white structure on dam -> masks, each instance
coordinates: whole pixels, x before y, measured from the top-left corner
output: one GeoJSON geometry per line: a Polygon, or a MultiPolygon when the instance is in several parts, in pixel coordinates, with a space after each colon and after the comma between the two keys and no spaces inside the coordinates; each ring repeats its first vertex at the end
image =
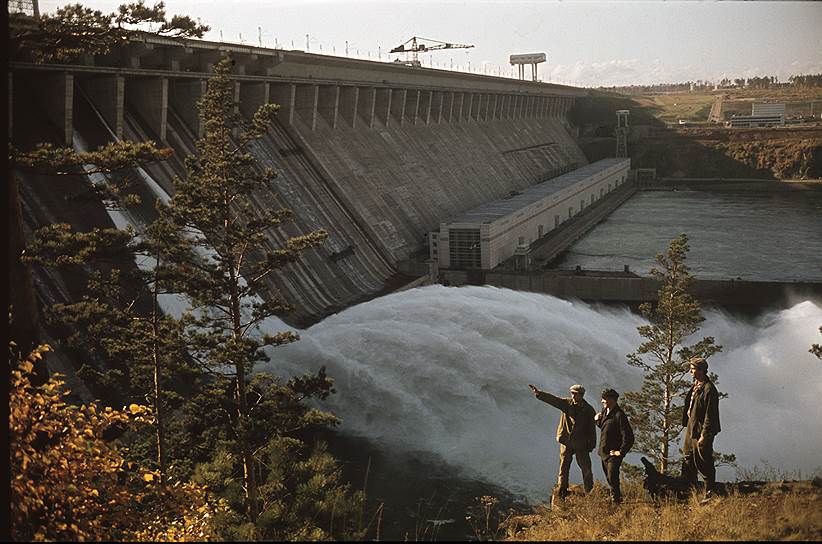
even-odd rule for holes
{"type": "Polygon", "coordinates": [[[514,255],[518,248],[528,248],[530,244],[575,216],[625,183],[630,167],[630,158],[606,158],[515,193],[506,198],[483,205],[441,224],[438,232],[429,236],[431,255],[442,269],[475,269],[490,270],[514,255]]]}

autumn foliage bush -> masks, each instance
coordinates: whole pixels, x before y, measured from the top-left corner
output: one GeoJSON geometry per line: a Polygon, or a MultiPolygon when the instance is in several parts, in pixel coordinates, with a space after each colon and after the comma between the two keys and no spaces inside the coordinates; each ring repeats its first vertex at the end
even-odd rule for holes
{"type": "Polygon", "coordinates": [[[108,407],[101,409],[93,403],[76,406],[65,401],[69,392],[56,376],[41,386],[34,386],[30,380],[36,364],[42,364],[43,353],[50,349],[41,345],[23,360],[10,359],[9,427],[11,488],[10,492],[11,534],[13,539],[43,541],[115,540],[174,541],[207,540],[213,537],[210,520],[227,506],[209,497],[205,487],[190,483],[160,485],[157,474],[124,460],[123,451],[108,436],[126,428],[151,423],[152,417],[149,407],[133,404],[119,411],[108,407]]]}

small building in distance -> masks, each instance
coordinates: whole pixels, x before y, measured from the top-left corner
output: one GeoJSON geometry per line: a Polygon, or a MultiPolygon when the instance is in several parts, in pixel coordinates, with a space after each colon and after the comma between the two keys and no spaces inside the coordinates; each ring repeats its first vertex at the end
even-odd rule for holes
{"type": "Polygon", "coordinates": [[[433,232],[429,237],[430,257],[438,262],[440,269],[473,269],[490,270],[514,255],[518,248],[527,248],[530,244],[595,203],[626,182],[630,166],[630,158],[606,158],[525,189],[508,197],[481,206],[441,224],[438,232],[433,232]]]}
{"type": "Polygon", "coordinates": [[[743,116],[735,115],[730,118],[730,127],[754,127],[785,126],[785,103],[752,103],[752,112],[750,116],[743,116]]]}

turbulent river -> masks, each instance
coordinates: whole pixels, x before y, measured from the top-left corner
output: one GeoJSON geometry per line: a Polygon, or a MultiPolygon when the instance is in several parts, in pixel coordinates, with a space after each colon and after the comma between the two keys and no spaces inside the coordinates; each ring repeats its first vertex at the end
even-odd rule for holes
{"type": "MultiPolygon", "coordinates": [[[[345,310],[301,332],[302,341],[271,351],[272,361],[258,368],[288,375],[327,366],[338,391],[327,406],[342,418],[341,432],[367,438],[389,451],[435,455],[460,470],[460,477],[481,479],[531,499],[545,500],[548,484],[555,479],[558,453],[554,435],[559,411],[536,400],[527,388],[528,382],[565,397],[569,385],[581,382],[587,389],[586,400],[597,407],[599,392],[608,385],[622,392],[640,387],[641,372],[624,362],[640,341],[636,328],[643,320],[626,308],[593,306],[543,295],[486,287],[446,287],[434,285],[393,294],[345,310]]],[[[822,323],[822,302],[798,301],[791,307],[752,318],[741,318],[709,309],[699,335],[712,335],[725,349],[710,359],[711,370],[719,374],[719,387],[730,396],[720,402],[722,430],[715,443],[717,450],[736,453],[740,466],[750,467],[764,462],[781,469],[807,474],[822,468],[822,363],[807,351],[812,343],[822,341],[817,330],[822,323]]],[[[729,469],[719,469],[719,480],[733,480],[736,474],[729,469]]],[[[595,478],[605,479],[595,462],[595,478]]],[[[572,468],[572,480],[579,480],[577,468],[572,468]]],[[[636,454],[627,459],[639,464],[636,454]]]]}

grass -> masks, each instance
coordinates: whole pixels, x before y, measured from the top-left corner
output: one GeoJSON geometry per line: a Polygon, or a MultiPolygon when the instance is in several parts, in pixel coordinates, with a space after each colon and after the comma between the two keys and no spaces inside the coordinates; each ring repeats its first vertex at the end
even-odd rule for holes
{"type": "Polygon", "coordinates": [[[562,507],[553,509],[542,506],[535,507],[533,514],[515,517],[508,521],[508,540],[524,541],[541,540],[737,540],[822,540],[822,488],[812,487],[793,492],[784,492],[777,489],[759,495],[741,495],[735,492],[726,497],[717,497],[705,504],[700,504],[701,495],[694,494],[686,500],[663,499],[657,503],[647,500],[639,484],[624,485],[624,503],[620,506],[611,506],[599,482],[589,496],[571,495],[562,507]]]}
{"type": "Polygon", "coordinates": [[[715,99],[715,93],[695,92],[690,93],[641,95],[634,97],[641,106],[651,109],[659,120],[668,123],[675,123],[680,119],[691,121],[705,121],[715,99]]]}
{"type": "Polygon", "coordinates": [[[750,115],[752,102],[782,102],[786,104],[786,115],[808,115],[812,112],[818,117],[822,110],[822,87],[805,88],[745,89],[732,89],[704,90],[691,92],[685,91],[672,93],[642,94],[633,96],[636,103],[662,122],[675,124],[681,119],[691,122],[706,122],[712,106],[718,96],[724,96],[723,112],[728,116],[731,114],[750,115]]]}

